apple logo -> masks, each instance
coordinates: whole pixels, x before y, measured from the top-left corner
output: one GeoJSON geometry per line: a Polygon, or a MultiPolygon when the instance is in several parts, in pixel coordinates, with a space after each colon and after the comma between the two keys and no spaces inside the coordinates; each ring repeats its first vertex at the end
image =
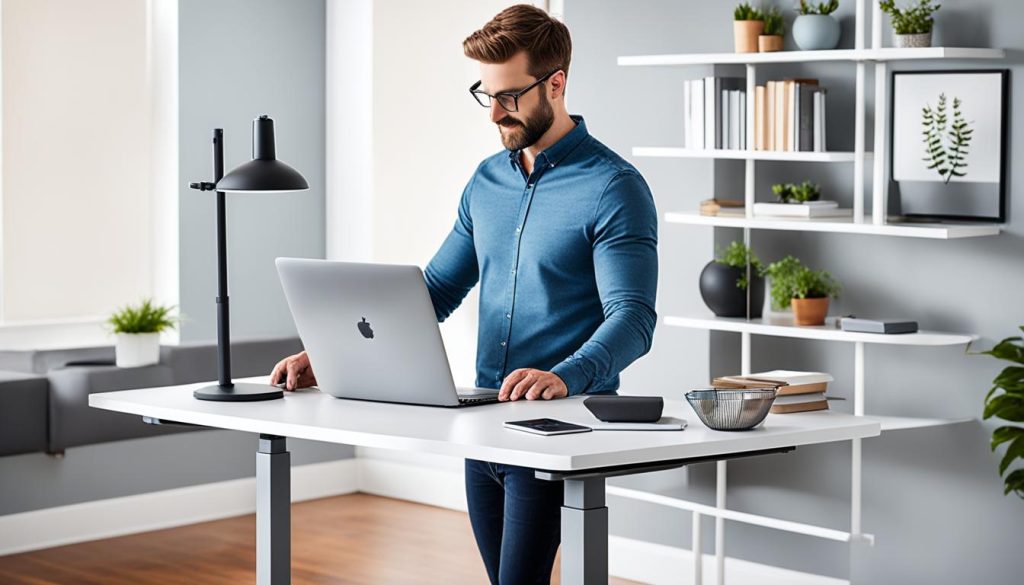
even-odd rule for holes
{"type": "Polygon", "coordinates": [[[361,322],[357,323],[357,327],[364,338],[370,339],[374,338],[374,333],[371,327],[370,323],[367,322],[365,317],[363,317],[361,322]]]}

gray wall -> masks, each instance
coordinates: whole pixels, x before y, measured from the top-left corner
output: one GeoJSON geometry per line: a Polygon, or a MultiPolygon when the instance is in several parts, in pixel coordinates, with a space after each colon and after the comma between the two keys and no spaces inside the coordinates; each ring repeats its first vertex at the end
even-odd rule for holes
{"type": "MultiPolygon", "coordinates": [[[[892,432],[864,442],[864,530],[877,535],[874,549],[727,522],[727,551],[730,556],[867,583],[1007,583],[1020,581],[1019,541],[1024,534],[1024,502],[1004,495],[987,442],[994,424],[974,421],[958,425],[892,432]]],[[[1021,197],[1012,174],[1024,161],[1019,149],[1021,117],[1010,114],[1010,221],[1000,237],[950,241],[789,232],[753,231],[753,245],[761,258],[771,261],[791,252],[814,267],[829,269],[844,285],[843,297],[832,307],[832,314],[908,315],[926,328],[979,334],[978,349],[1015,333],[1024,320],[1020,291],[1024,285],[1024,219],[1014,216],[1012,201],[1021,197]]],[[[623,155],[634,145],[680,145],[682,80],[708,74],[709,68],[619,68],[614,62],[617,55],[669,52],[719,52],[732,50],[731,4],[672,0],[569,0],[565,13],[575,44],[569,96],[571,110],[585,115],[597,135],[623,155]]],[[[991,358],[966,356],[962,348],[867,348],[867,413],[932,417],[980,417],[982,398],[1002,365],[991,358]]],[[[795,453],[729,463],[728,507],[841,529],[849,529],[850,445],[843,443],[797,449],[795,453]]],[[[710,342],[710,372],[716,375],[740,371],[738,334],[679,332],[660,327],[651,354],[627,371],[622,387],[679,397],[689,385],[706,383],[707,364],[696,359],[710,342]]],[[[660,315],[705,311],[697,291],[697,277],[713,246],[741,238],[741,231],[662,224],[660,315]]],[[[660,211],[696,209],[698,201],[713,194],[742,196],[742,161],[634,160],[651,184],[660,211]]],[[[1017,26],[1024,18],[1024,7],[1014,0],[946,0],[939,15],[936,44],[1024,48],[1017,26]]],[[[848,344],[754,337],[753,370],[779,368],[824,370],[837,377],[830,394],[852,398],[853,346],[848,344]]],[[[817,77],[829,90],[829,149],[850,150],[853,145],[854,65],[840,63],[759,68],[758,81],[788,77],[817,77]]],[[[613,498],[611,517],[614,534],[689,548],[689,514],[613,498]]],[[[849,206],[852,164],[758,163],[758,198],[766,198],[772,182],[812,179],[849,206]]],[[[618,482],[714,504],[714,465],[618,482]]],[[[895,68],[1011,68],[1011,99],[1021,93],[1024,73],[1015,56],[1006,62],[902,63],[895,68]]],[[[852,47],[853,2],[843,2],[839,14],[843,22],[843,47],[852,47]]],[[[713,529],[705,531],[705,551],[713,551],[713,529]]],[[[869,127],[873,86],[868,69],[869,127]]],[[[742,70],[717,68],[719,74],[742,74],[742,70]]],[[[850,409],[849,403],[832,404],[836,410],[850,409]]],[[[775,2],[790,14],[790,3],[775,2]]]]}
{"type": "MultiPolygon", "coordinates": [[[[179,9],[180,81],[180,168],[181,308],[189,320],[182,325],[182,341],[215,340],[216,253],[214,195],[184,188],[189,181],[212,180],[210,138],[213,127],[225,128],[225,169],[250,159],[251,119],[264,112],[276,119],[278,156],[305,174],[312,188],[306,194],[227,196],[232,333],[236,338],[296,335],[273,265],[274,256],[324,257],[324,110],[325,6],[323,0],[280,1],[266,0],[181,0],[179,9]]],[[[108,498],[253,476],[256,436],[245,433],[206,431],[67,449],[64,460],[36,453],[0,458],[0,515],[108,498]]],[[[288,442],[294,465],[353,457],[354,450],[347,446],[292,440],[288,442]]]]}
{"type": "Polygon", "coordinates": [[[225,129],[225,173],[251,158],[251,119],[267,113],[275,120],[278,157],[304,174],[311,187],[308,192],[288,194],[227,195],[228,268],[232,334],[241,338],[296,334],[273,263],[275,256],[325,257],[324,217],[325,149],[325,5],[323,0],[181,0],[179,5],[180,111],[180,308],[187,319],[180,328],[182,341],[215,340],[216,256],[215,195],[186,188],[190,181],[212,180],[210,136],[214,127],[225,129]]]}

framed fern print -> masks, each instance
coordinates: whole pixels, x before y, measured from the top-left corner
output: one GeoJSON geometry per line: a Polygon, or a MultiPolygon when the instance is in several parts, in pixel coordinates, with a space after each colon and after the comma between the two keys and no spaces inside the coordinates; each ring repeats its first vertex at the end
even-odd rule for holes
{"type": "Polygon", "coordinates": [[[1005,205],[1008,89],[1009,70],[893,71],[891,84],[890,213],[912,220],[962,220],[1004,222],[1007,218],[1005,205]]]}

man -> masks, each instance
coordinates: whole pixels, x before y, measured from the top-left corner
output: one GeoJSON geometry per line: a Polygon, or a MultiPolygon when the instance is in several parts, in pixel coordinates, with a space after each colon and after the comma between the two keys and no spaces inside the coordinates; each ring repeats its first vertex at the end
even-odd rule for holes
{"type": "MultiPolygon", "coordinates": [[[[498,388],[501,401],[555,399],[573,395],[614,392],[619,386],[619,372],[650,349],[656,320],[654,307],[657,278],[657,216],[651,193],[637,170],[590,135],[582,118],[566,113],[565,95],[572,45],[567,27],[535,7],[522,5],[509,7],[464,41],[464,54],[480,63],[480,80],[470,88],[474,98],[489,111],[506,150],[483,160],[463,192],[454,227],[425,270],[425,279],[439,322],[451,315],[478,280],[481,284],[476,386],[498,388]]],[[[467,460],[465,477],[471,524],[491,583],[506,585],[548,583],[560,538],[561,483],[535,480],[532,469],[467,460]]],[[[274,380],[287,373],[286,390],[316,384],[305,353],[282,360],[271,373],[274,380]]]]}

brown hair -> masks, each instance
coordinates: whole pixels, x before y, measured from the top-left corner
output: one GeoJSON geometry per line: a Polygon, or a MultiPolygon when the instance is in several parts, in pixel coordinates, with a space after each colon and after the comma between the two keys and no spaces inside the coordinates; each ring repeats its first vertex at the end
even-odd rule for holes
{"type": "Polygon", "coordinates": [[[521,50],[526,52],[530,75],[538,78],[560,69],[568,75],[571,56],[571,41],[569,32],[566,26],[540,9],[530,5],[521,4],[507,8],[498,14],[482,28],[465,39],[463,43],[464,52],[467,57],[488,64],[505,63],[521,50]]]}

